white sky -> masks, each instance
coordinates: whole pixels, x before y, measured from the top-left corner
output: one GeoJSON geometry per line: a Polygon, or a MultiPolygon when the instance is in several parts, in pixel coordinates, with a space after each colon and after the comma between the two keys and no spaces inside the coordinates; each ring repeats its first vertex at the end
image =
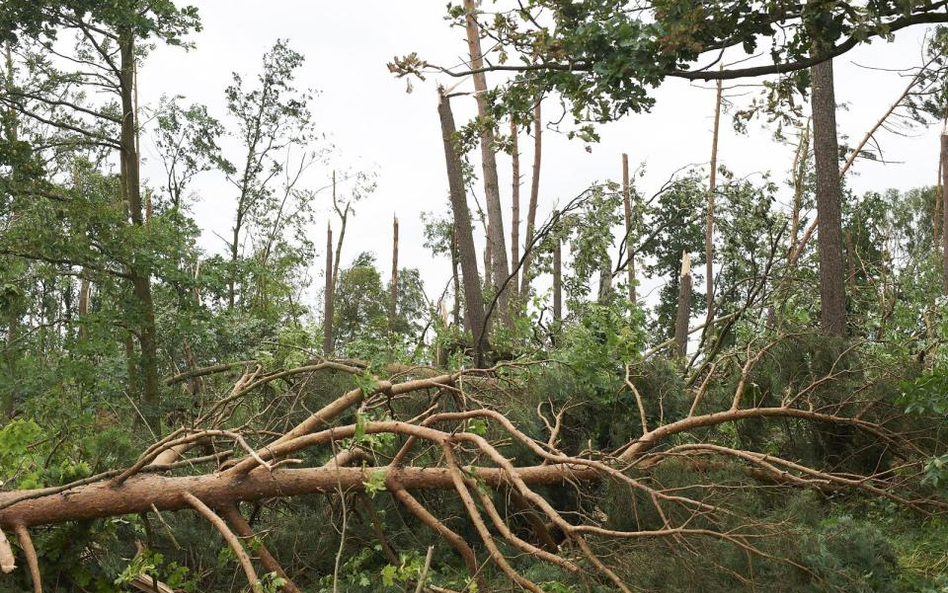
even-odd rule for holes
{"type": "MultiPolygon", "coordinates": [[[[261,56],[279,38],[289,38],[291,47],[307,56],[297,82],[321,91],[312,108],[321,128],[338,148],[336,168],[376,169],[378,176],[378,191],[359,206],[349,228],[343,255],[344,263],[362,251],[374,251],[387,278],[393,213],[400,218],[400,266],[420,268],[431,296],[436,299],[450,272],[449,260],[433,260],[423,244],[421,212],[446,210],[447,185],[435,93],[436,77],[414,82],[414,93],[406,94],[404,81],[394,79],[385,66],[395,56],[417,51],[422,58],[441,64],[457,64],[466,48],[462,30],[447,27],[444,0],[384,1],[333,1],[272,0],[265,4],[248,0],[213,0],[198,3],[205,29],[194,37],[196,49],[158,48],[138,73],[142,105],[156,105],[161,94],[185,95],[185,103],[201,102],[226,123],[223,94],[234,70],[246,75],[248,81],[259,71],[261,56]]],[[[544,138],[539,219],[595,181],[621,178],[621,152],[628,152],[632,169],[644,162],[648,170],[638,189],[650,196],[673,171],[690,163],[706,163],[709,157],[714,96],[710,84],[693,85],[677,80],[668,82],[655,93],[658,102],[651,114],[631,116],[599,129],[603,140],[588,151],[584,145],[548,131],[544,138]]],[[[907,81],[898,74],[862,69],[853,62],[887,68],[919,66],[923,28],[902,32],[893,44],[878,41],[836,59],[836,100],[847,107],[838,111],[839,132],[854,145],[899,95],[907,81]]],[[[937,130],[931,129],[907,138],[880,134],[888,165],[858,160],[848,181],[857,192],[892,187],[903,189],[935,182],[938,155],[937,130]]],[[[771,170],[775,180],[782,181],[792,162],[792,148],[775,144],[770,131],[752,123],[748,135],[735,135],[728,115],[722,122],[719,161],[740,176],[771,170]]],[[[233,190],[218,174],[206,173],[191,188],[200,194],[194,212],[205,233],[202,243],[209,252],[223,249],[223,242],[212,233],[225,235],[232,222],[233,190]]],[[[524,216],[532,157],[532,138],[521,136],[524,216]]],[[[326,193],[314,231],[315,245],[323,247],[330,203],[326,193]]],[[[509,157],[500,156],[502,196],[509,217],[510,183],[509,157]]],[[[458,126],[475,113],[472,97],[453,100],[458,126]]],[[[308,185],[316,189],[329,181],[330,168],[311,172],[308,185]]],[[[153,160],[144,167],[154,186],[161,186],[160,166],[153,160]]],[[[314,287],[323,263],[319,256],[313,268],[314,287]]],[[[149,157],[149,140],[143,138],[143,154],[149,157]]],[[[748,98],[734,98],[740,106],[748,98]]],[[[546,115],[554,115],[551,103],[546,115]]]]}

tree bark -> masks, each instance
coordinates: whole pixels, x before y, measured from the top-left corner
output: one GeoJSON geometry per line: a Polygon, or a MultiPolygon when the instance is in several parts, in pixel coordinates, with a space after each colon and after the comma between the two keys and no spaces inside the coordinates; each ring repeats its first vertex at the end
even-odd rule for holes
{"type": "Polygon", "coordinates": [[[942,196],[936,197],[936,201],[940,197],[943,203],[942,212],[942,243],[943,277],[943,293],[948,296],[948,132],[943,132],[941,139],[941,173],[942,177],[941,182],[942,196]]]}
{"type": "Polygon", "coordinates": [[[512,117],[511,122],[512,170],[512,196],[511,209],[512,213],[511,234],[511,266],[513,270],[510,285],[511,296],[516,300],[519,287],[518,267],[520,259],[520,188],[521,184],[520,173],[520,160],[518,136],[519,131],[516,119],[512,117]]]}
{"type": "MultiPolygon", "coordinates": [[[[527,215],[525,244],[530,245],[534,239],[537,210],[542,152],[542,125],[541,104],[539,99],[534,107],[534,119],[533,123],[534,137],[534,156],[531,183],[531,189],[527,215]]],[[[530,263],[531,263],[531,253],[526,253],[521,272],[521,285],[519,294],[527,296],[532,279],[530,263]]]]}
{"type": "MultiPolygon", "coordinates": [[[[15,415],[17,402],[20,398],[17,374],[17,363],[19,356],[18,343],[21,314],[21,300],[16,294],[11,294],[8,300],[6,345],[2,354],[8,374],[10,384],[8,393],[2,404],[4,417],[11,418],[15,415]]],[[[12,106],[3,113],[3,127],[8,143],[12,145],[18,141],[18,124],[16,110],[12,106]]],[[[15,84],[11,45],[9,41],[5,45],[5,61],[6,69],[4,85],[8,94],[13,92],[15,84]]],[[[17,215],[17,207],[14,200],[11,202],[10,217],[11,226],[15,222],[17,215]]]]}
{"type": "Polygon", "coordinates": [[[811,67],[812,87],[812,107],[817,210],[821,305],[821,325],[824,336],[846,336],[846,297],[842,249],[841,198],[838,160],[839,156],[836,125],[833,61],[830,60],[811,67]]]}
{"type": "Polygon", "coordinates": [[[845,233],[846,249],[846,253],[848,265],[847,285],[851,290],[855,288],[856,271],[855,262],[855,249],[852,231],[848,229],[845,233]]]}
{"type": "Polygon", "coordinates": [[[462,297],[462,292],[459,269],[460,263],[457,236],[456,222],[452,227],[451,246],[452,270],[452,279],[455,297],[453,303],[452,317],[454,325],[457,327],[461,326],[460,306],[462,297]]]}
{"type": "Polygon", "coordinates": [[[554,321],[558,322],[562,322],[562,273],[561,250],[561,241],[557,238],[554,245],[552,268],[553,282],[553,313],[554,321]]]}
{"type": "Polygon", "coordinates": [[[722,103],[722,80],[718,79],[716,87],[716,94],[709,179],[709,186],[705,243],[706,273],[706,300],[707,309],[706,324],[710,324],[713,317],[713,302],[714,290],[713,267],[713,242],[715,197],[720,118],[722,103]]]}
{"type": "Polygon", "coordinates": [[[394,332],[397,312],[397,301],[398,291],[397,287],[398,281],[398,253],[399,231],[399,225],[397,216],[393,218],[393,243],[392,260],[391,283],[389,318],[389,323],[390,331],[394,332]]]}
{"type": "MultiPolygon", "coordinates": [[[[140,227],[145,225],[140,182],[139,159],[137,148],[137,121],[134,102],[135,43],[133,33],[129,30],[119,36],[121,70],[120,81],[122,111],[121,140],[122,186],[132,224],[140,227]]],[[[141,364],[143,379],[143,400],[150,405],[157,404],[159,396],[159,382],[156,327],[149,266],[139,258],[135,258],[130,267],[130,274],[137,303],[139,323],[138,337],[141,350],[141,364]]]]}
{"type": "MultiPolygon", "coordinates": [[[[504,288],[509,270],[505,243],[503,219],[495,151],[495,137],[492,125],[488,125],[490,117],[485,97],[488,89],[484,72],[477,72],[473,76],[478,115],[484,125],[480,137],[480,143],[488,222],[488,241],[491,247],[491,272],[501,318],[505,323],[509,323],[508,294],[504,288]]],[[[480,32],[476,17],[477,13],[475,0],[464,0],[466,32],[471,65],[474,70],[483,68],[484,63],[480,40],[480,32]]]]}
{"type": "MultiPolygon", "coordinates": [[[[408,490],[453,488],[452,476],[446,468],[340,467],[268,470],[261,467],[244,474],[229,472],[215,472],[199,476],[168,477],[150,473],[133,476],[117,487],[106,481],[78,487],[63,493],[24,500],[0,510],[0,527],[47,525],[153,511],[152,505],[160,511],[191,508],[183,493],[188,492],[213,508],[222,508],[234,502],[319,493],[341,489],[345,491],[361,491],[374,473],[381,471],[386,474],[386,484],[391,489],[398,487],[408,490]]],[[[517,475],[530,485],[564,483],[573,478],[588,479],[596,474],[592,470],[565,464],[549,464],[516,469],[517,475]]],[[[502,468],[481,468],[474,471],[491,488],[507,483],[507,476],[502,468]]],[[[0,504],[25,495],[29,496],[29,491],[0,492],[0,504]]]]}
{"type": "Polygon", "coordinates": [[[690,256],[687,252],[683,252],[681,271],[679,281],[679,292],[675,331],[675,336],[676,352],[679,358],[684,359],[687,355],[687,346],[689,330],[690,313],[690,309],[692,298],[692,287],[691,260],[690,256]]]}
{"type": "Polygon", "coordinates": [[[945,167],[946,151],[944,133],[941,140],[941,147],[939,155],[939,162],[934,203],[933,218],[933,249],[936,254],[941,251],[940,243],[940,239],[942,232],[942,217],[943,195],[945,185],[943,181],[943,176],[945,167]]]}
{"type": "Polygon", "coordinates": [[[333,348],[333,313],[334,279],[332,231],[331,226],[327,222],[327,233],[325,274],[326,278],[324,294],[323,346],[324,354],[328,356],[332,354],[333,348]]]}
{"type": "Polygon", "coordinates": [[[465,306],[465,325],[472,335],[476,365],[483,366],[487,342],[483,294],[477,268],[477,252],[473,238],[473,232],[464,184],[460,157],[456,149],[454,140],[456,129],[449,99],[440,88],[438,110],[440,118],[452,209],[454,218],[459,260],[463,279],[465,306]]]}
{"type": "Polygon", "coordinates": [[[628,154],[622,153],[622,184],[624,212],[625,232],[625,247],[628,259],[627,270],[628,292],[630,303],[635,303],[637,299],[636,293],[635,276],[635,261],[631,236],[632,230],[632,214],[628,158],[628,154]]]}
{"type": "Polygon", "coordinates": [[[610,300],[612,293],[612,262],[607,252],[600,264],[598,294],[598,302],[603,305],[610,300]]]}

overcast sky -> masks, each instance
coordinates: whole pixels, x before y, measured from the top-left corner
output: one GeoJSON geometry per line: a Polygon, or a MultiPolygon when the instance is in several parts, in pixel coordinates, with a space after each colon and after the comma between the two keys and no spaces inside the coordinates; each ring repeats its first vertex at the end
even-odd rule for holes
{"type": "MultiPolygon", "coordinates": [[[[394,79],[385,66],[394,56],[417,51],[422,58],[441,64],[457,64],[466,49],[463,30],[447,27],[444,0],[383,1],[213,0],[198,2],[204,29],[193,37],[195,49],[159,48],[146,61],[139,74],[141,103],[155,105],[162,94],[183,95],[186,101],[206,104],[214,115],[224,119],[223,89],[230,83],[233,70],[250,76],[259,71],[261,56],[279,38],[288,38],[292,47],[307,57],[297,81],[321,92],[312,106],[321,129],[337,148],[334,167],[377,171],[378,191],[359,206],[349,228],[342,261],[346,262],[362,251],[374,251],[387,278],[393,213],[400,217],[400,265],[421,268],[430,295],[436,298],[449,275],[449,261],[435,261],[423,246],[421,211],[446,211],[447,180],[436,108],[436,76],[414,84],[414,93],[405,93],[405,81],[394,79]]],[[[674,170],[691,163],[703,164],[709,160],[714,93],[710,85],[673,80],[656,90],[657,105],[650,114],[635,115],[601,128],[602,142],[589,147],[551,132],[545,134],[540,199],[540,218],[596,181],[621,178],[621,153],[628,153],[632,168],[644,162],[647,175],[637,183],[641,192],[651,195],[674,170]]],[[[877,41],[835,60],[839,132],[854,144],[900,94],[908,80],[896,73],[864,69],[856,64],[892,69],[919,65],[923,28],[901,32],[894,44],[877,41]]],[[[848,183],[858,192],[893,187],[903,189],[935,182],[939,131],[931,128],[905,138],[884,133],[879,136],[888,164],[857,160],[848,183]]],[[[781,182],[792,163],[792,148],[774,143],[771,130],[752,124],[747,135],[734,134],[729,114],[722,124],[719,161],[740,176],[769,171],[781,182]]],[[[200,195],[194,212],[205,233],[202,243],[209,252],[223,249],[223,243],[213,232],[224,235],[232,223],[233,189],[217,174],[207,173],[193,186],[200,195]]],[[[532,139],[521,136],[525,203],[532,159],[532,139]]],[[[326,193],[314,233],[315,244],[323,246],[330,199],[326,193]]],[[[505,211],[510,207],[510,158],[499,159],[505,211]]],[[[454,99],[455,114],[460,125],[475,112],[473,98],[454,99]]],[[[326,184],[332,167],[311,171],[306,183],[313,188],[326,184]]],[[[746,88],[728,91],[737,106],[747,103],[746,88]]],[[[160,186],[160,169],[153,159],[144,170],[160,186]]],[[[146,137],[142,144],[146,160],[152,150],[146,137]]],[[[316,258],[313,277],[320,275],[322,259],[316,258]]]]}

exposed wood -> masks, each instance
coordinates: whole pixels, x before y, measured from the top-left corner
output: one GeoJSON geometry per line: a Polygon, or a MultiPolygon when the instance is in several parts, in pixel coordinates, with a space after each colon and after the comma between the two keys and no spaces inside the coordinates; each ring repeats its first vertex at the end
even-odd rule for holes
{"type": "Polygon", "coordinates": [[[424,564],[421,572],[418,578],[418,581],[415,589],[415,593],[423,593],[424,588],[431,565],[434,551],[434,546],[428,546],[424,564]]]}
{"type": "Polygon", "coordinates": [[[677,356],[681,359],[686,358],[688,341],[691,304],[692,298],[692,287],[691,258],[687,252],[683,252],[682,257],[681,270],[679,278],[679,290],[675,331],[675,341],[677,356]]]}
{"type": "Polygon", "coordinates": [[[15,558],[10,543],[3,530],[0,528],[0,572],[7,574],[15,570],[16,566],[15,558]]]}
{"type": "Polygon", "coordinates": [[[793,186],[793,198],[791,214],[791,226],[789,235],[790,241],[788,252],[788,257],[792,258],[798,249],[798,237],[802,204],[802,198],[805,187],[806,166],[809,150],[810,128],[810,121],[808,120],[801,134],[795,153],[792,172],[793,186]]]}
{"type": "Polygon", "coordinates": [[[936,254],[941,251],[940,243],[940,239],[942,232],[942,217],[943,195],[945,185],[943,180],[945,157],[945,150],[943,142],[941,139],[938,161],[938,169],[934,202],[932,238],[933,249],[936,254]]]}

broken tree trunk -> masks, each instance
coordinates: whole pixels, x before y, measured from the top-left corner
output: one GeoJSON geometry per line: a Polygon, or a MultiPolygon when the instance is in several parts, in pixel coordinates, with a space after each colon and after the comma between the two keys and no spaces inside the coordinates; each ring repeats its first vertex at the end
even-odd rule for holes
{"type": "Polygon", "coordinates": [[[713,297],[714,293],[713,270],[713,240],[717,163],[720,119],[722,103],[722,80],[718,79],[716,87],[716,95],[712,142],[712,147],[710,163],[709,191],[708,195],[705,246],[706,270],[706,292],[707,308],[706,325],[711,323],[713,316],[713,297]]]}
{"type": "Polygon", "coordinates": [[[391,283],[391,288],[389,310],[389,325],[390,331],[394,332],[397,312],[397,300],[398,292],[397,288],[398,278],[398,253],[399,231],[399,225],[397,215],[393,220],[393,241],[391,283]]]}
{"type": "Polygon", "coordinates": [[[456,129],[449,97],[444,94],[443,89],[439,89],[439,99],[438,110],[440,118],[452,209],[454,216],[458,255],[460,263],[464,289],[465,313],[465,325],[472,335],[476,366],[482,366],[487,343],[485,316],[483,296],[477,266],[477,252],[473,238],[473,232],[464,184],[461,161],[455,145],[455,138],[456,129]]]}
{"type": "Polygon", "coordinates": [[[943,290],[944,294],[948,295],[948,131],[944,131],[941,137],[941,168],[942,178],[941,182],[942,194],[941,198],[943,203],[942,212],[942,230],[943,290]]]}
{"type": "Polygon", "coordinates": [[[636,297],[635,274],[635,260],[633,252],[632,239],[632,214],[628,159],[628,154],[622,153],[622,184],[624,212],[625,232],[625,247],[628,259],[627,268],[628,293],[630,302],[635,303],[637,299],[636,297]]]}
{"type": "Polygon", "coordinates": [[[511,212],[512,216],[511,229],[511,265],[512,271],[510,285],[511,296],[516,300],[519,287],[518,273],[520,258],[520,239],[519,235],[520,227],[520,160],[518,138],[519,131],[516,119],[511,117],[512,193],[511,212]]]}
{"type": "Polygon", "coordinates": [[[334,290],[333,265],[333,254],[332,231],[331,225],[327,224],[326,263],[326,279],[324,297],[323,343],[323,348],[324,354],[328,355],[332,354],[333,346],[333,294],[334,290]]]}
{"type": "MultiPolygon", "coordinates": [[[[534,119],[533,123],[534,137],[534,156],[532,173],[531,188],[526,225],[525,245],[530,245],[534,239],[538,199],[542,146],[541,105],[538,100],[534,108],[534,119]]],[[[526,252],[521,272],[521,285],[519,293],[527,296],[532,278],[530,266],[531,254],[526,252]]]]}
{"type": "Polygon", "coordinates": [[[554,245],[553,258],[553,315],[556,322],[562,322],[562,273],[561,250],[561,241],[557,238],[554,245]]]}
{"type": "Polygon", "coordinates": [[[690,311],[692,296],[691,258],[687,252],[683,252],[682,258],[681,271],[679,279],[679,289],[678,304],[675,331],[675,339],[676,351],[679,358],[684,359],[687,355],[687,344],[689,331],[690,311]]]}

